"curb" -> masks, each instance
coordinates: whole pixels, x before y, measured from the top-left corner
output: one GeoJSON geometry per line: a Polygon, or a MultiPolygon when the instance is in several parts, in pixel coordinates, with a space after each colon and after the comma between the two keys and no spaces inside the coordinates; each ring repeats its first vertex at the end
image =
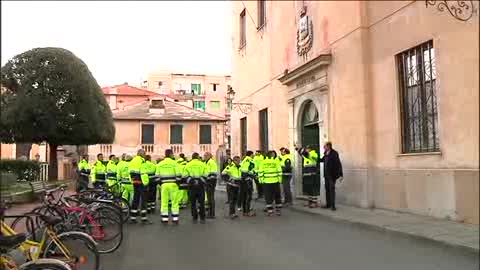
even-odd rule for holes
{"type": "Polygon", "coordinates": [[[406,236],[413,239],[426,241],[431,243],[440,244],[440,245],[465,251],[470,253],[479,254],[480,249],[475,248],[468,246],[463,245],[435,239],[425,236],[396,230],[392,230],[388,228],[382,226],[371,224],[355,221],[349,220],[344,218],[332,216],[320,213],[316,213],[312,212],[307,209],[304,209],[300,206],[294,205],[288,208],[296,212],[305,213],[324,217],[334,221],[357,226],[368,229],[381,232],[394,234],[397,235],[406,236]]]}

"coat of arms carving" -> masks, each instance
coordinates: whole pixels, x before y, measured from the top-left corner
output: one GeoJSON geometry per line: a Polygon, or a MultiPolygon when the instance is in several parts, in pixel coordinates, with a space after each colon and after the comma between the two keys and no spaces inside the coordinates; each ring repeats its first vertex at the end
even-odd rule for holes
{"type": "Polygon", "coordinates": [[[299,56],[302,56],[306,54],[311,48],[313,44],[313,24],[309,16],[306,15],[306,7],[303,7],[300,12],[299,23],[298,21],[297,38],[297,52],[299,56]]]}

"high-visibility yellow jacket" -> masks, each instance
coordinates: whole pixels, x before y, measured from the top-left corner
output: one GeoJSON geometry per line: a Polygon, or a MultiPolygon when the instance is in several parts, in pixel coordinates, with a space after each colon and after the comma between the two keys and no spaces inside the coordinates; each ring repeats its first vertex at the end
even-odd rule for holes
{"type": "Polygon", "coordinates": [[[249,156],[246,156],[242,161],[240,165],[241,167],[241,172],[245,175],[253,175],[255,167],[254,159],[249,156]]]}
{"type": "Polygon", "coordinates": [[[191,183],[192,181],[196,181],[196,182],[200,181],[205,182],[208,175],[208,172],[206,164],[200,160],[196,159],[194,159],[189,162],[186,165],[182,174],[182,177],[187,178],[187,183],[191,183]]]}
{"type": "Polygon", "coordinates": [[[112,160],[110,160],[107,164],[106,168],[107,178],[107,179],[112,180],[117,180],[117,164],[112,160]]]}
{"type": "Polygon", "coordinates": [[[279,161],[275,159],[271,158],[266,158],[260,165],[259,171],[259,175],[261,183],[267,184],[274,183],[281,183],[281,179],[282,169],[279,161]]]}
{"type": "MultiPolygon", "coordinates": [[[[130,162],[128,168],[130,175],[140,175],[141,183],[145,186],[149,184],[149,178],[147,174],[147,169],[145,163],[145,159],[137,154],[130,162]]],[[[130,180],[134,181],[134,178],[130,180]]]]}
{"type": "Polygon", "coordinates": [[[125,161],[121,160],[117,165],[117,180],[120,181],[130,181],[130,176],[128,168],[129,161],[125,161]]]}
{"type": "Polygon", "coordinates": [[[234,163],[233,163],[228,166],[222,171],[222,175],[227,175],[229,178],[227,182],[228,185],[237,186],[238,186],[239,183],[238,183],[241,179],[241,172],[240,168],[241,166],[234,163]]]}
{"type": "Polygon", "coordinates": [[[83,173],[87,173],[86,174],[90,173],[91,167],[87,160],[83,159],[78,163],[78,170],[83,173]]]}
{"type": "Polygon", "coordinates": [[[263,155],[256,155],[253,157],[253,161],[255,165],[254,170],[254,172],[258,173],[258,170],[262,161],[265,159],[263,155]]]}
{"type": "Polygon", "coordinates": [[[179,165],[180,164],[173,159],[168,157],[166,157],[156,165],[156,175],[160,177],[161,184],[166,183],[174,183],[181,178],[181,173],[179,165]]]}
{"type": "Polygon", "coordinates": [[[217,176],[218,170],[218,166],[216,161],[212,158],[211,158],[204,164],[206,164],[208,176],[210,178],[216,178],[217,176]]]}
{"type": "Polygon", "coordinates": [[[99,175],[105,175],[106,171],[106,167],[102,161],[98,160],[93,164],[91,171],[91,175],[92,183],[95,183],[98,177],[96,176],[99,175]]]}

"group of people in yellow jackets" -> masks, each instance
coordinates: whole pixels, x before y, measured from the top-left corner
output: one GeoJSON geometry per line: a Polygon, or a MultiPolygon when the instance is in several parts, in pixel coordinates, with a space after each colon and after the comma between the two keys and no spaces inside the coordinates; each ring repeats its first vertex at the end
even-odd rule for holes
{"type": "Polygon", "coordinates": [[[179,158],[175,159],[173,151],[169,149],[165,151],[165,156],[162,160],[158,160],[156,164],[152,161],[150,156],[145,154],[144,150],[140,149],[135,157],[123,154],[120,162],[114,155],[110,156],[107,164],[104,163],[102,154],[97,154],[97,160],[91,167],[88,162],[88,158],[84,157],[78,164],[78,169],[80,176],[78,191],[88,188],[88,177],[95,188],[110,187],[110,190],[121,192],[123,197],[130,203],[130,223],[137,223],[138,212],[143,224],[151,224],[147,216],[148,213],[154,213],[156,208],[156,202],[161,200],[161,222],[167,224],[170,220],[175,224],[179,224],[179,211],[181,207],[185,207],[190,199],[193,221],[197,222],[200,216],[200,223],[205,223],[205,218],[215,218],[215,204],[214,193],[217,180],[218,165],[210,153],[205,153],[203,161],[197,153],[193,153],[191,161],[187,162],[184,155],[180,154],[179,158]]]}
{"type": "Polygon", "coordinates": [[[229,216],[233,219],[237,218],[236,208],[243,213],[243,216],[249,217],[255,215],[251,206],[253,191],[253,186],[255,182],[258,195],[257,200],[265,196],[267,216],[280,215],[283,205],[288,205],[292,203],[292,195],[290,187],[290,183],[292,178],[292,160],[289,149],[284,148],[280,148],[281,155],[278,157],[275,151],[269,151],[265,156],[260,150],[254,155],[252,151],[247,151],[245,156],[242,161],[239,156],[236,156],[230,161],[222,172],[223,179],[227,182],[227,191],[229,207],[229,216]],[[284,196],[284,200],[282,203],[281,185],[283,185],[284,196]]]}
{"type": "MultiPolygon", "coordinates": [[[[164,158],[155,164],[141,148],[135,157],[123,154],[120,162],[113,154],[109,158],[108,163],[104,164],[102,154],[98,154],[96,161],[91,167],[85,157],[78,164],[79,173],[84,176],[78,185],[83,189],[88,187],[88,178],[84,177],[90,175],[91,182],[96,188],[111,187],[118,188],[124,198],[131,203],[130,210],[131,222],[136,224],[139,212],[142,223],[150,223],[146,214],[155,212],[157,200],[161,202],[161,222],[167,224],[170,220],[177,225],[179,221],[179,212],[190,200],[191,206],[191,214],[195,222],[205,223],[205,218],[215,218],[215,189],[217,182],[218,167],[210,152],[205,154],[202,160],[198,153],[194,153],[188,162],[182,153],[176,159],[171,149],[166,150],[164,158]]],[[[238,218],[237,211],[242,212],[244,216],[249,217],[255,215],[251,205],[255,183],[258,199],[265,197],[266,206],[265,210],[268,216],[281,215],[281,208],[292,204],[292,194],[290,186],[293,175],[292,157],[288,148],[281,148],[279,157],[275,151],[270,151],[265,155],[259,150],[255,154],[251,151],[247,151],[243,160],[238,155],[228,161],[221,173],[222,179],[226,182],[229,208],[229,216],[233,219],[238,218]]],[[[311,147],[297,149],[303,159],[302,182],[303,194],[308,195],[308,207],[318,207],[317,197],[320,193],[319,165],[320,160],[317,152],[311,147]]]]}

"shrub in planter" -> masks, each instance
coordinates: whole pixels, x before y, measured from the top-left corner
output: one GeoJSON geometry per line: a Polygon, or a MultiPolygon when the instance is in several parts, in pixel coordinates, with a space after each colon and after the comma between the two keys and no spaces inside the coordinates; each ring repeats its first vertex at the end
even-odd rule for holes
{"type": "Polygon", "coordinates": [[[17,180],[34,181],[38,179],[40,172],[40,163],[36,161],[23,160],[5,159],[0,159],[0,173],[12,173],[17,175],[17,180]]]}

